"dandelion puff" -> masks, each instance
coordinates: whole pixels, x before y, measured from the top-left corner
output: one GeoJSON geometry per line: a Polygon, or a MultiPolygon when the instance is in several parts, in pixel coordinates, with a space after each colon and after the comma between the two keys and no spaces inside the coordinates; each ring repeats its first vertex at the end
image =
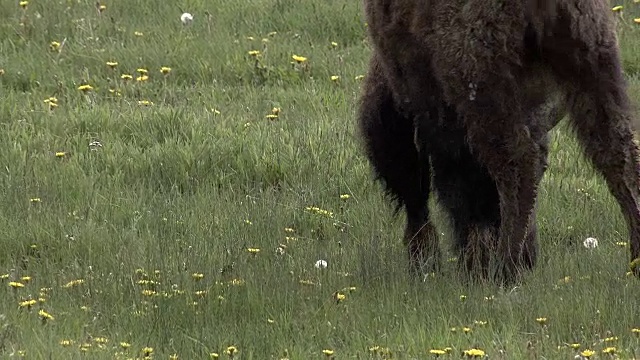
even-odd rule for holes
{"type": "Polygon", "coordinates": [[[193,15],[187,12],[184,12],[180,17],[180,19],[183,25],[189,25],[193,20],[193,15]]]}
{"type": "Polygon", "coordinates": [[[591,249],[595,249],[598,245],[598,241],[597,239],[592,237],[587,237],[583,242],[583,246],[586,248],[591,249]]]}
{"type": "Polygon", "coordinates": [[[314,267],[318,269],[323,269],[327,268],[328,264],[326,260],[320,259],[315,262],[314,267]]]}

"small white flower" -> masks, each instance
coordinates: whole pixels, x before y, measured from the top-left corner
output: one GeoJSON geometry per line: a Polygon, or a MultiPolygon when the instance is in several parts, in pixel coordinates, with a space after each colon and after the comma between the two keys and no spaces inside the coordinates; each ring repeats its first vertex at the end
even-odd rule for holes
{"type": "Polygon", "coordinates": [[[597,239],[592,237],[589,237],[584,240],[583,244],[585,248],[592,249],[596,248],[598,245],[598,241],[597,239]]]}
{"type": "Polygon", "coordinates": [[[323,260],[317,260],[314,266],[319,269],[322,269],[327,268],[328,264],[327,261],[323,260]]]}
{"type": "Polygon", "coordinates": [[[192,22],[193,20],[193,15],[187,12],[186,12],[182,14],[180,18],[182,23],[185,25],[186,25],[192,22]]]}

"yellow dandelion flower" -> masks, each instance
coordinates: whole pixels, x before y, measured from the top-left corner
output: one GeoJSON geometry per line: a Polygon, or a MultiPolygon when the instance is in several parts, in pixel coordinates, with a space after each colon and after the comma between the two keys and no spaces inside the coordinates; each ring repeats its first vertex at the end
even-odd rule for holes
{"type": "Polygon", "coordinates": [[[261,55],[261,51],[257,50],[250,50],[252,51],[248,51],[248,55],[255,57],[256,57],[261,55]]]}
{"type": "Polygon", "coordinates": [[[11,281],[13,282],[9,282],[8,285],[13,288],[23,288],[25,285],[19,282],[11,281]]]}
{"type": "Polygon", "coordinates": [[[144,68],[138,68],[136,71],[140,74],[148,74],[148,70],[144,68]]]}
{"type": "Polygon", "coordinates": [[[594,355],[596,352],[592,350],[586,349],[579,354],[583,357],[588,358],[594,355]]]}
{"type": "Polygon", "coordinates": [[[160,68],[160,72],[164,75],[170,74],[169,73],[173,70],[169,67],[164,66],[160,68]]]}
{"type": "Polygon", "coordinates": [[[72,345],[74,340],[64,339],[60,341],[59,344],[64,347],[68,347],[72,345]]]}
{"type": "Polygon", "coordinates": [[[55,155],[56,157],[61,158],[65,157],[67,153],[65,152],[56,152],[55,155]]]}
{"type": "Polygon", "coordinates": [[[334,75],[330,77],[331,81],[332,81],[336,82],[340,80],[340,76],[334,75]]]}
{"type": "Polygon", "coordinates": [[[278,34],[277,33],[276,31],[271,31],[273,32],[269,32],[267,35],[267,36],[272,37],[278,34]]]}
{"type": "Polygon", "coordinates": [[[611,10],[614,12],[619,12],[623,10],[623,6],[621,5],[617,6],[614,6],[611,10]]]}
{"type": "Polygon", "coordinates": [[[20,1],[19,4],[20,7],[24,9],[26,9],[29,3],[28,1],[20,1]]]}
{"type": "Polygon", "coordinates": [[[634,23],[639,24],[640,24],[640,18],[634,18],[633,21],[634,23]]]}
{"type": "Polygon", "coordinates": [[[465,334],[468,333],[472,332],[472,329],[469,327],[463,327],[462,330],[465,334]]]}
{"type": "Polygon", "coordinates": [[[321,352],[325,355],[329,357],[334,355],[334,351],[330,349],[325,349],[321,352]]]}
{"type": "Polygon", "coordinates": [[[219,358],[219,354],[214,352],[212,353],[210,353],[210,357],[213,359],[217,359],[219,358]]]}
{"type": "Polygon", "coordinates": [[[145,357],[150,357],[154,350],[152,347],[144,347],[142,350],[142,352],[145,357]]]}
{"type": "Polygon", "coordinates": [[[118,62],[112,61],[108,61],[107,60],[106,65],[109,67],[113,69],[114,68],[118,66],[118,62]]]}
{"type": "Polygon", "coordinates": [[[267,321],[269,324],[274,324],[275,322],[275,320],[268,318],[267,321]]]}
{"type": "Polygon", "coordinates": [[[340,199],[345,200],[350,198],[350,195],[348,194],[341,194],[340,197],[340,199]]]}
{"type": "Polygon", "coordinates": [[[611,355],[616,354],[617,350],[616,347],[608,347],[602,350],[602,352],[606,354],[610,354],[611,355]]]}
{"type": "Polygon", "coordinates": [[[631,330],[632,334],[637,335],[635,336],[640,336],[640,328],[632,328],[631,330]]]}
{"type": "Polygon", "coordinates": [[[202,279],[204,276],[204,274],[200,273],[193,273],[192,276],[193,279],[197,281],[202,279]]]}
{"type": "Polygon", "coordinates": [[[85,92],[88,92],[94,89],[93,88],[91,85],[87,84],[83,84],[78,87],[78,90],[85,92]]]}
{"type": "Polygon", "coordinates": [[[37,198],[38,197],[34,198],[30,198],[29,201],[32,203],[39,203],[41,202],[41,198],[37,198]]]}
{"type": "Polygon", "coordinates": [[[614,342],[618,340],[618,337],[614,336],[612,337],[608,337],[604,339],[604,342],[614,342]]]}
{"type": "Polygon", "coordinates": [[[148,100],[140,100],[139,102],[138,100],[138,105],[145,106],[149,106],[153,105],[153,102],[152,102],[148,100]]]}
{"type": "Polygon", "coordinates": [[[245,284],[245,281],[243,279],[239,279],[233,278],[229,283],[233,286],[240,286],[245,284]]]}
{"type": "Polygon", "coordinates": [[[134,35],[138,37],[140,37],[144,35],[144,33],[139,31],[134,31],[134,35]]]}
{"type": "Polygon", "coordinates": [[[9,274],[7,272],[6,274],[2,274],[0,275],[0,279],[5,280],[3,279],[7,279],[9,278],[9,274]]]}
{"type": "Polygon", "coordinates": [[[61,45],[61,43],[57,41],[51,41],[49,45],[51,51],[58,51],[60,49],[61,45]]]}
{"type": "Polygon", "coordinates": [[[483,326],[488,324],[487,323],[489,322],[485,321],[474,320],[474,324],[479,326],[483,326]]]}
{"type": "Polygon", "coordinates": [[[252,221],[251,221],[247,219],[246,220],[245,218],[244,223],[248,225],[253,225],[252,221]]]}
{"type": "Polygon", "coordinates": [[[472,348],[473,349],[465,350],[463,353],[465,356],[473,358],[478,357],[483,357],[485,356],[485,352],[484,351],[480,349],[472,348]]]}
{"type": "Polygon", "coordinates": [[[136,81],[139,82],[143,82],[148,80],[149,79],[148,75],[142,75],[138,77],[136,77],[136,81]]]}
{"type": "Polygon", "coordinates": [[[441,355],[445,355],[447,353],[443,350],[439,349],[432,349],[428,351],[430,352],[429,353],[433,355],[436,355],[436,357],[441,355]]]}
{"type": "Polygon", "coordinates": [[[236,346],[228,346],[225,352],[227,355],[232,356],[238,351],[236,346]]]}
{"type": "Polygon", "coordinates": [[[331,43],[331,47],[335,48],[336,46],[337,48],[338,44],[337,42],[331,42],[330,45],[331,43]]]}
{"type": "Polygon", "coordinates": [[[98,10],[101,14],[103,12],[107,9],[106,5],[102,4],[98,5],[98,10]]]}
{"type": "Polygon", "coordinates": [[[41,309],[38,313],[38,314],[42,319],[43,321],[50,320],[54,320],[54,317],[50,314],[44,310],[41,309]]]}
{"type": "Polygon", "coordinates": [[[575,350],[579,349],[581,346],[581,344],[579,343],[572,343],[568,345],[570,347],[575,350]]]}
{"type": "Polygon", "coordinates": [[[120,342],[119,344],[122,349],[127,349],[131,347],[131,344],[127,342],[120,342]]]}
{"type": "Polygon", "coordinates": [[[31,276],[24,276],[20,278],[22,279],[21,280],[26,283],[30,281],[32,279],[31,276]]]}
{"type": "Polygon", "coordinates": [[[106,344],[108,343],[108,339],[105,337],[98,337],[94,338],[94,341],[99,344],[106,344]]]}
{"type": "Polygon", "coordinates": [[[260,251],[260,249],[258,248],[247,248],[247,250],[250,254],[255,255],[259,253],[260,251]]]}
{"type": "Polygon", "coordinates": [[[345,300],[346,299],[346,295],[342,293],[338,292],[334,295],[336,302],[339,303],[345,300]]]}
{"type": "Polygon", "coordinates": [[[121,74],[120,78],[124,80],[129,80],[133,79],[133,76],[129,74],[121,74]]]}
{"type": "Polygon", "coordinates": [[[288,228],[284,228],[284,231],[290,233],[294,233],[295,231],[295,229],[293,228],[286,227],[288,228]]]}
{"type": "Polygon", "coordinates": [[[460,295],[459,297],[460,301],[465,301],[467,298],[467,296],[465,295],[460,295]]]}
{"type": "Polygon", "coordinates": [[[541,325],[545,325],[547,322],[547,318],[545,317],[538,317],[540,318],[536,318],[536,322],[541,325]]]}
{"type": "Polygon", "coordinates": [[[297,55],[293,55],[292,58],[295,62],[299,63],[303,63],[307,61],[307,58],[302,56],[297,55]]]}
{"type": "Polygon", "coordinates": [[[276,114],[267,114],[265,117],[268,119],[273,120],[278,118],[278,115],[276,114]]]}
{"type": "Polygon", "coordinates": [[[24,308],[30,309],[33,305],[37,304],[37,301],[33,299],[28,300],[22,301],[19,303],[19,307],[24,308]]]}

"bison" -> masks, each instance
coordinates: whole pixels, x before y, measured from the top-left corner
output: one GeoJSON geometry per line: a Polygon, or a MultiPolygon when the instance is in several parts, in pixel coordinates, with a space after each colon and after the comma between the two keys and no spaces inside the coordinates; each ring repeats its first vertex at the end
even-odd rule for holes
{"type": "MultiPolygon", "coordinates": [[[[548,133],[566,114],[586,156],[602,176],[621,208],[629,228],[631,260],[640,258],[640,201],[638,149],[633,137],[632,116],[621,65],[614,18],[606,0],[363,0],[372,53],[359,104],[358,124],[368,159],[386,191],[406,213],[405,241],[413,270],[421,272],[438,267],[440,255],[437,235],[430,218],[427,204],[432,188],[451,219],[460,265],[468,272],[506,281],[515,280],[522,271],[535,265],[537,250],[535,211],[538,185],[547,167],[548,133]]],[[[633,271],[640,276],[640,265],[633,271]]]]}

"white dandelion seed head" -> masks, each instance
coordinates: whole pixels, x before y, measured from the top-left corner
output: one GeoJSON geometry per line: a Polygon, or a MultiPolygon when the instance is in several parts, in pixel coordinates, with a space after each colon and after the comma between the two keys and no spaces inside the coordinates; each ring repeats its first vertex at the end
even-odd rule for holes
{"type": "Polygon", "coordinates": [[[328,264],[327,261],[321,259],[316,261],[314,266],[318,269],[322,269],[327,268],[328,264]]]}
{"type": "Polygon", "coordinates": [[[192,22],[193,20],[193,15],[187,12],[186,12],[181,15],[180,19],[183,24],[186,25],[192,22]]]}
{"type": "Polygon", "coordinates": [[[592,249],[596,248],[598,245],[598,241],[597,239],[592,237],[589,237],[584,240],[583,245],[585,248],[592,249]]]}

